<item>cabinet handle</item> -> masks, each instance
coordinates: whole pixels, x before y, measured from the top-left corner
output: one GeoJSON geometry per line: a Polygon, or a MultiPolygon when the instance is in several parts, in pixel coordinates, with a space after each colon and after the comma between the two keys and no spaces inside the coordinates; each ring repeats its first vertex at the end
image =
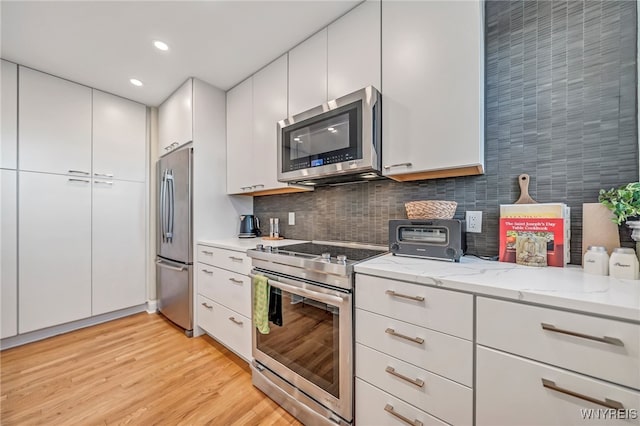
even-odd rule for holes
{"type": "Polygon", "coordinates": [[[390,169],[394,167],[399,167],[404,166],[409,167],[413,166],[411,162],[404,162],[406,163],[401,163],[389,165],[382,166],[385,168],[383,169],[390,169]]]}
{"type": "Polygon", "coordinates": [[[95,180],[94,179],[94,183],[98,184],[113,185],[113,182],[111,181],[95,180]]]}
{"type": "Polygon", "coordinates": [[[239,284],[243,284],[243,282],[244,281],[240,280],[233,278],[229,278],[229,281],[239,284]]]}
{"type": "Polygon", "coordinates": [[[253,185],[252,188],[256,188],[260,187],[263,188],[266,186],[263,184],[256,184],[258,185],[253,185]]]}
{"type": "Polygon", "coordinates": [[[398,413],[394,410],[394,407],[389,404],[386,404],[384,410],[389,413],[406,423],[413,426],[423,426],[423,423],[417,419],[413,420],[413,421],[402,415],[398,413]]]}
{"type": "Polygon", "coordinates": [[[175,141],[177,142],[173,142],[170,146],[171,147],[178,146],[179,144],[179,142],[175,141]]]}
{"type": "Polygon", "coordinates": [[[242,325],[244,323],[241,321],[239,321],[234,318],[236,317],[229,317],[228,319],[234,323],[238,325],[242,325]]]}
{"type": "Polygon", "coordinates": [[[417,337],[413,338],[399,333],[395,332],[395,330],[391,328],[386,328],[385,333],[404,339],[420,344],[424,344],[424,339],[417,337]]]}
{"type": "Polygon", "coordinates": [[[90,173],[85,171],[72,170],[68,170],[68,173],[75,174],[90,175],[90,173]]]}
{"type": "Polygon", "coordinates": [[[167,151],[171,149],[171,145],[164,147],[164,150],[167,151]]]}
{"type": "Polygon", "coordinates": [[[213,252],[209,251],[207,251],[203,250],[202,253],[206,255],[213,255],[213,252]]]}
{"type": "Polygon", "coordinates": [[[251,189],[253,188],[253,186],[244,186],[246,187],[241,187],[241,190],[246,191],[244,190],[251,189]]]}
{"type": "Polygon", "coordinates": [[[386,372],[392,375],[408,382],[418,387],[423,387],[424,385],[424,381],[418,378],[414,379],[412,379],[399,373],[394,370],[396,369],[390,366],[387,366],[385,369],[386,372]]]}
{"type": "Polygon", "coordinates": [[[399,293],[394,292],[396,291],[390,290],[386,290],[385,294],[395,297],[408,299],[422,302],[423,300],[424,302],[425,298],[421,296],[411,296],[399,293]]]}
{"type": "Polygon", "coordinates": [[[624,342],[617,338],[607,336],[601,337],[593,336],[581,333],[563,329],[558,328],[551,324],[541,323],[541,329],[567,335],[586,339],[600,342],[613,345],[618,346],[624,347],[624,342]]]}
{"type": "Polygon", "coordinates": [[[606,398],[604,401],[582,394],[563,388],[557,386],[553,381],[541,377],[543,387],[553,390],[557,392],[572,396],[576,398],[580,399],[612,409],[617,409],[619,410],[624,409],[624,405],[617,401],[606,398]]]}
{"type": "Polygon", "coordinates": [[[214,307],[210,305],[205,302],[202,302],[201,305],[210,310],[214,307]]]}
{"type": "Polygon", "coordinates": [[[207,274],[212,275],[213,273],[213,271],[205,270],[207,269],[202,269],[202,273],[203,272],[207,274]]]}
{"type": "Polygon", "coordinates": [[[111,174],[95,173],[94,172],[94,176],[102,177],[113,178],[114,176],[115,175],[111,174]]]}
{"type": "Polygon", "coordinates": [[[69,178],[68,181],[71,182],[77,182],[90,183],[90,181],[82,179],[69,178]]]}
{"type": "Polygon", "coordinates": [[[233,256],[229,256],[229,260],[230,259],[234,261],[238,261],[241,262],[244,260],[241,258],[233,256]]]}

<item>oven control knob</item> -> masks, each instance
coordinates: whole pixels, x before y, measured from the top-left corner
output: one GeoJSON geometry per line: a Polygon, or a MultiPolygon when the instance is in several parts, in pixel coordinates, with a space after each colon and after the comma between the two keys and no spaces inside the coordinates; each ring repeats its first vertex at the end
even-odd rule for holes
{"type": "Polygon", "coordinates": [[[322,253],[321,256],[323,260],[330,260],[331,256],[330,253],[322,253]]]}
{"type": "Polygon", "coordinates": [[[338,262],[345,263],[346,263],[347,259],[347,256],[345,255],[338,255],[336,258],[338,262]]]}
{"type": "Polygon", "coordinates": [[[261,250],[262,252],[263,248],[263,244],[257,244],[256,246],[256,250],[261,250]]]}
{"type": "Polygon", "coordinates": [[[273,247],[271,246],[265,246],[264,248],[267,252],[271,252],[273,249],[273,247]]]}
{"type": "Polygon", "coordinates": [[[393,243],[390,248],[392,253],[394,253],[395,254],[399,249],[400,248],[398,243],[393,243]]]}

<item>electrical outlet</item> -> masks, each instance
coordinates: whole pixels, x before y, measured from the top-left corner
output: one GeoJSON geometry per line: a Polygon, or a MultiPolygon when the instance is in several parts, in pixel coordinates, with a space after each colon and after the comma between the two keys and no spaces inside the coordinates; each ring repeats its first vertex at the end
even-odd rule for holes
{"type": "Polygon", "coordinates": [[[288,225],[295,225],[295,212],[289,212],[288,215],[288,225]]]}
{"type": "Polygon", "coordinates": [[[481,233],[482,229],[482,211],[466,211],[466,232],[473,233],[481,233]]]}

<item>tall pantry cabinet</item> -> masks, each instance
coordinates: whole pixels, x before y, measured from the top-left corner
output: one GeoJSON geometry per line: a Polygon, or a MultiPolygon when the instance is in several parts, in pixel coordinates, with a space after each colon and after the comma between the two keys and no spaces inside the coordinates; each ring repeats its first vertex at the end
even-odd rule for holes
{"type": "Polygon", "coordinates": [[[18,144],[18,333],[25,333],[143,304],[146,300],[145,260],[146,242],[146,185],[147,137],[146,106],[24,67],[19,67],[18,144]]]}

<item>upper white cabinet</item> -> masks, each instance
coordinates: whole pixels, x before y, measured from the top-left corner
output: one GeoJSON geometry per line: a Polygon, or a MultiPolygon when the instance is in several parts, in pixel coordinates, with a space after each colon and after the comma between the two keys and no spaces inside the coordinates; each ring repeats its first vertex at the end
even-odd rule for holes
{"type": "Polygon", "coordinates": [[[277,122],[287,117],[287,56],[284,55],[254,75],[253,80],[253,163],[254,182],[251,184],[256,186],[256,190],[285,188],[289,185],[277,181],[277,122]]]}
{"type": "Polygon", "coordinates": [[[146,303],[145,255],[145,184],[141,182],[133,182],[99,179],[93,179],[92,205],[92,316],[146,303]]]}
{"type": "Polygon", "coordinates": [[[0,161],[0,167],[8,169],[17,169],[17,104],[18,106],[17,91],[18,80],[17,77],[17,65],[4,60],[1,60],[1,84],[0,88],[1,96],[1,124],[0,161]]]}
{"type": "Polygon", "coordinates": [[[24,67],[19,67],[19,168],[23,170],[84,176],[91,174],[91,126],[92,92],[90,88],[24,67]]]}
{"type": "Polygon", "coordinates": [[[6,338],[17,334],[17,218],[17,172],[13,170],[0,170],[0,265],[0,338],[6,338]]]}
{"type": "Polygon", "coordinates": [[[20,195],[19,200],[19,227],[18,231],[19,247],[19,334],[84,318],[91,316],[91,180],[87,178],[27,172],[19,172],[20,195]]]}
{"type": "Polygon", "coordinates": [[[251,192],[253,176],[252,170],[253,156],[252,149],[253,95],[253,79],[249,78],[227,92],[226,102],[227,112],[227,193],[232,194],[251,192]]]}
{"type": "Polygon", "coordinates": [[[145,182],[146,172],[146,107],[141,104],[93,89],[93,174],[98,178],[111,178],[141,182],[145,182]]]}
{"type": "Polygon", "coordinates": [[[177,147],[193,140],[193,79],[190,78],[181,86],[166,100],[160,105],[158,115],[159,128],[158,147],[158,155],[162,155],[177,147]]]}
{"type": "Polygon", "coordinates": [[[327,28],[324,28],[297,46],[289,52],[289,108],[288,115],[292,116],[317,106],[327,101],[327,28]]]}
{"type": "Polygon", "coordinates": [[[382,2],[382,67],[383,113],[383,163],[385,175],[399,181],[484,173],[484,146],[483,89],[484,85],[483,48],[483,13],[481,1],[466,1],[382,2]]]}
{"type": "Polygon", "coordinates": [[[380,1],[370,0],[363,3],[333,23],[328,28],[328,100],[335,99],[370,85],[380,90],[381,86],[381,56],[380,49],[381,45],[380,26],[380,1]]]}

